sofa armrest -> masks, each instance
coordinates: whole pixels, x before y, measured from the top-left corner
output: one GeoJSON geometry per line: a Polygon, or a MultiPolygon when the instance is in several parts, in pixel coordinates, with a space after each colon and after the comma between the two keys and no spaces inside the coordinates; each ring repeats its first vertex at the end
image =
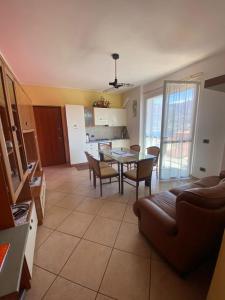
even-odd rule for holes
{"type": "Polygon", "coordinates": [[[177,232],[176,220],[171,217],[164,211],[149,199],[148,198],[144,198],[138,200],[135,205],[135,210],[138,211],[136,210],[140,211],[137,214],[140,220],[141,219],[143,214],[147,215],[148,219],[155,223],[155,226],[168,234],[175,235],[177,232]]]}

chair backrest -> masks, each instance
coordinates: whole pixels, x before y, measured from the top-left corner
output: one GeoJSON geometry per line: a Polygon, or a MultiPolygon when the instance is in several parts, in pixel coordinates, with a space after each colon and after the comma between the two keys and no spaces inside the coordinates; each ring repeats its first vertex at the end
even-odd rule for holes
{"type": "Polygon", "coordinates": [[[85,153],[88,163],[89,169],[93,169],[92,165],[91,156],[86,150],[85,153]]]}
{"type": "MultiPolygon", "coordinates": [[[[108,150],[112,149],[112,142],[99,142],[98,145],[98,151],[104,150],[108,150]]],[[[102,161],[104,161],[104,155],[103,153],[99,153],[100,159],[102,161]]]]}
{"type": "Polygon", "coordinates": [[[130,150],[137,151],[135,152],[140,152],[141,149],[140,145],[134,144],[136,145],[131,145],[130,148],[130,150]]]}
{"type": "Polygon", "coordinates": [[[158,162],[158,160],[160,152],[160,148],[156,146],[150,146],[152,147],[148,147],[147,150],[147,154],[153,155],[157,157],[155,158],[154,162],[154,164],[155,166],[158,162]]]}
{"type": "Polygon", "coordinates": [[[98,150],[108,150],[112,149],[112,142],[99,142],[98,145],[98,150]]]}
{"type": "Polygon", "coordinates": [[[141,180],[149,178],[151,176],[153,165],[154,160],[152,159],[144,159],[137,162],[137,180],[141,180]]]}
{"type": "Polygon", "coordinates": [[[91,164],[93,168],[94,173],[99,177],[101,176],[100,167],[99,160],[98,160],[91,156],[91,164]]]}

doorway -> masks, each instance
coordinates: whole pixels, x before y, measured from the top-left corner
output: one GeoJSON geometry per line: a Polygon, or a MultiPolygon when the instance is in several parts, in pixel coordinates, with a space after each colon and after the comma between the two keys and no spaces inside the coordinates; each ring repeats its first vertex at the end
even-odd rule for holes
{"type": "Polygon", "coordinates": [[[61,111],[61,107],[41,106],[33,106],[36,125],[37,135],[39,145],[41,161],[44,167],[48,166],[64,164],[66,163],[65,145],[63,131],[62,118],[61,111]]]}

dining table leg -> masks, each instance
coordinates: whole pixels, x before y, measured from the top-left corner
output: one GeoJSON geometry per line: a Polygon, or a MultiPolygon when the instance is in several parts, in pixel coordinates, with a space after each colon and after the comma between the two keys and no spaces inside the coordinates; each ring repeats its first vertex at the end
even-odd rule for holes
{"type": "Polygon", "coordinates": [[[121,180],[121,194],[125,193],[124,192],[123,178],[123,163],[121,163],[121,170],[120,174],[121,180]]]}

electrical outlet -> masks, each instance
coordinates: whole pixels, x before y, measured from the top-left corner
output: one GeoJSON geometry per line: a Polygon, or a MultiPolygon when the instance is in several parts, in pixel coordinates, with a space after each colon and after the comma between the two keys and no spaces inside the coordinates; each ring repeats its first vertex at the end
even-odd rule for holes
{"type": "Polygon", "coordinates": [[[203,139],[203,143],[208,144],[209,144],[210,140],[209,142],[209,139],[203,139]]]}
{"type": "Polygon", "coordinates": [[[206,172],[206,169],[204,167],[200,167],[200,171],[205,172],[206,172]]]}

